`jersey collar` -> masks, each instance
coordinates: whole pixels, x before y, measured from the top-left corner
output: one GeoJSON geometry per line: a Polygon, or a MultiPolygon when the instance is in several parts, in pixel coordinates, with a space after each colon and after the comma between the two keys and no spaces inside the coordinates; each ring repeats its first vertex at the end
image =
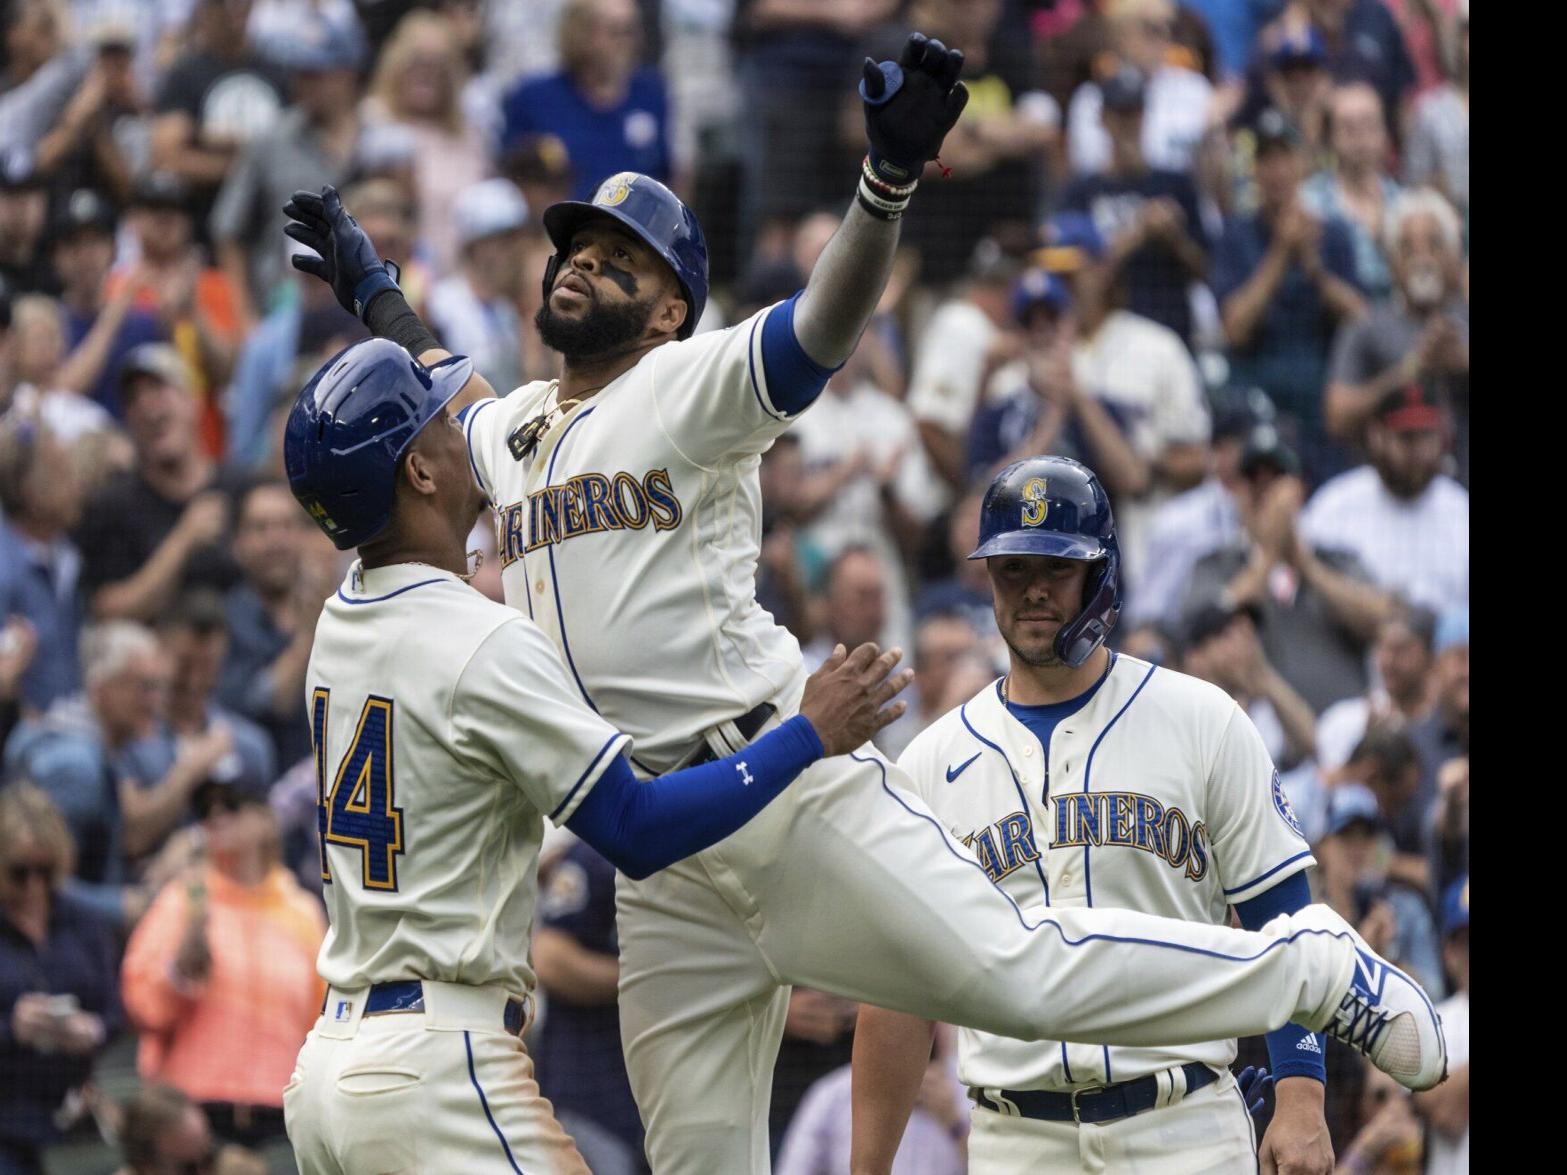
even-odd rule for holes
{"type": "Polygon", "coordinates": [[[365,570],[360,559],[355,559],[338,591],[339,596],[349,602],[358,603],[370,602],[429,583],[446,581],[460,582],[457,576],[445,570],[423,563],[398,563],[365,570]]]}

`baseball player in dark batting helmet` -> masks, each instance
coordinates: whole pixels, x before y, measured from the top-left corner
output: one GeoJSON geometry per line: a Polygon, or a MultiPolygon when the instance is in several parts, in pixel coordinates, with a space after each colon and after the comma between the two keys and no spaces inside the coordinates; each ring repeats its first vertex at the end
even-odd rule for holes
{"type": "Polygon", "coordinates": [[[1092,469],[1065,457],[1036,457],[1017,461],[1000,472],[989,487],[981,505],[980,541],[970,560],[1006,555],[1053,557],[1096,563],[1086,585],[1082,611],[1060,629],[1053,643],[1056,654],[1067,665],[1078,668],[1109,637],[1120,611],[1119,552],[1112,510],[1106,493],[1092,469]]]}
{"type": "Polygon", "coordinates": [[[286,423],[284,442],[285,470],[294,496],[340,551],[363,545],[385,529],[391,520],[398,464],[416,435],[447,406],[472,376],[472,361],[459,355],[427,368],[400,346],[385,339],[369,339],[345,349],[321,368],[299,395],[286,423]]]}
{"type": "Polygon", "coordinates": [[[603,181],[591,201],[564,201],[553,204],[543,213],[542,222],[556,250],[548,263],[542,284],[547,303],[574,234],[588,221],[607,217],[628,229],[654,250],[672,269],[688,304],[688,313],[676,336],[683,339],[691,335],[703,312],[708,294],[708,255],[704,236],[695,215],[668,187],[650,177],[634,172],[621,172],[603,181]]]}

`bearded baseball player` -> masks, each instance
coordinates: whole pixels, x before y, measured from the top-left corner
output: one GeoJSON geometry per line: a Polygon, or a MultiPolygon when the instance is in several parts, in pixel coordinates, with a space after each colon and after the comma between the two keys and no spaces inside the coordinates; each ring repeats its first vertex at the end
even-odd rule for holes
{"type": "Polygon", "coordinates": [[[318,621],[307,680],[318,779],[323,888],[331,923],[317,965],[330,990],[284,1095],[286,1126],[305,1175],[523,1170],[538,1175],[588,1171],[537,1088],[521,1040],[535,979],[527,960],[544,817],[564,823],[629,876],[641,876],[723,839],[780,793],[808,763],[855,748],[900,712],[901,704],[880,710],[909,674],[887,680],[896,658],[867,645],[835,656],[807,684],[800,714],[737,754],[639,784],[625,756],[630,741],[584,703],[554,647],[528,618],[468,587],[464,542],[486,502],[472,480],[464,437],[448,409],[473,368],[457,357],[427,369],[392,342],[370,339],[333,358],[302,391],[286,424],[285,461],[291,489],[340,550],[358,547],[360,557],[318,621]]]}
{"type": "MultiPolygon", "coordinates": [[[[856,345],[889,276],[903,211],[966,101],[960,54],[915,33],[898,62],[867,63],[861,87],[869,141],[855,201],[802,292],[726,330],[693,335],[707,296],[707,252],[695,216],[662,184],[630,172],[606,178],[592,200],[551,206],[542,219],[558,250],[546,268],[541,337],[564,356],[561,378],[527,385],[500,399],[477,377],[458,398],[474,476],[497,513],[505,599],[549,634],[585,704],[634,738],[633,764],[643,776],[735,751],[796,713],[805,676],[797,641],[756,604],[754,579],[760,532],[759,455],[808,407],[856,345]]],[[[767,1172],[767,1095],[792,983],[1008,1036],[1165,1046],[1270,1031],[1291,1020],[1343,1034],[1406,1084],[1436,1083],[1444,1068],[1438,1021],[1423,993],[1376,961],[1368,987],[1352,929],[1317,906],[1254,933],[1109,909],[1023,909],[990,882],[972,855],[894,777],[898,770],[869,746],[814,766],[741,832],[686,863],[619,886],[620,1017],[628,1070],[658,1175],[767,1172]]],[[[367,238],[330,189],[292,198],[288,234],[320,254],[294,263],[324,279],[373,330],[433,364],[447,354],[412,312],[367,238]]]]}
{"type": "MultiPolygon", "coordinates": [[[[979,546],[969,557],[987,561],[997,624],[1010,652],[1008,673],[919,735],[900,758],[903,777],[953,835],[971,847],[990,880],[1024,909],[1120,907],[1221,926],[1232,904],[1249,929],[1305,908],[1312,901],[1304,872],[1314,861],[1260,737],[1245,713],[1221,690],[1197,679],[1110,652],[1103,644],[1119,613],[1119,548],[1108,498],[1092,470],[1068,458],[1040,457],[1016,462],[996,476],[983,501],[979,546]]],[[[959,1073],[974,1103],[969,1153],[972,1175],[1156,1170],[1163,1175],[1255,1170],[1259,1157],[1250,1114],[1228,1069],[1237,1051],[1232,1038],[1156,1050],[1016,1039],[965,1029],[960,1034],[959,1073]]],[[[889,1172],[930,1052],[933,1022],[865,1006],[854,1041],[854,1169],[857,1175],[889,1172]]],[[[1290,1024],[1267,1037],[1279,1105],[1259,1155],[1263,1171],[1325,1175],[1334,1165],[1324,1114],[1322,1039],[1290,1024]]]]}

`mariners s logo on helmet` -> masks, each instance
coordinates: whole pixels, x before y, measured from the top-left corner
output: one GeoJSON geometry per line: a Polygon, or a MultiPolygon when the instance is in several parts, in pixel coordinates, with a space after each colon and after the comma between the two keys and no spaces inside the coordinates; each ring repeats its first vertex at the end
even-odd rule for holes
{"type": "Polygon", "coordinates": [[[596,206],[613,207],[623,203],[629,194],[638,174],[629,172],[622,172],[610,177],[602,183],[593,202],[596,206]]]}
{"type": "Polygon", "coordinates": [[[1046,480],[1042,478],[1033,478],[1026,482],[1022,490],[1023,507],[1021,514],[1022,525],[1029,527],[1037,527],[1045,521],[1048,511],[1048,500],[1046,496],[1046,480]]]}

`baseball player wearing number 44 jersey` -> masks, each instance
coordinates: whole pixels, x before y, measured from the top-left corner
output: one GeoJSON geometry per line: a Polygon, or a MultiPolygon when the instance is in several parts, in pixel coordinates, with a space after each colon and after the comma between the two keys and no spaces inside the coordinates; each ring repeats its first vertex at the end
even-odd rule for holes
{"type": "Polygon", "coordinates": [[[737,755],[638,784],[625,758],[629,740],[583,704],[554,649],[531,621],[468,587],[463,543],[483,506],[449,405],[472,371],[466,358],[426,369],[394,343],[372,339],[334,358],[302,392],[287,422],[284,456],[292,490],[340,550],[358,546],[360,558],[318,622],[307,680],[320,799],[321,865],[330,926],[318,963],[330,990],[284,1095],[286,1125],[304,1175],[403,1175],[519,1169],[538,1175],[580,1175],[588,1170],[538,1091],[521,1041],[535,979],[527,960],[544,815],[564,823],[622,870],[639,877],[720,840],[775,798],[809,762],[856,746],[901,710],[879,708],[907,679],[887,677],[896,659],[869,646],[838,653],[808,682],[801,714],[737,755]]]}
{"type": "MultiPolygon", "coordinates": [[[[1255,928],[1311,903],[1304,871],[1315,863],[1259,735],[1235,702],[1208,683],[1109,651],[1102,643],[1118,612],[1118,542],[1108,498],[1093,472],[1073,460],[1042,456],[1017,462],[997,475],[982,504],[980,543],[971,558],[985,560],[993,583],[996,621],[1009,649],[1009,672],[916,737],[899,761],[907,783],[952,833],[972,848],[990,880],[1027,913],[1063,908],[1118,907],[1222,926],[1233,904],[1244,926],[1255,928]]],[[[1014,1039],[965,1029],[960,1034],[959,1071],[974,1103],[969,1153],[973,1175],[1155,1171],[1161,1175],[1258,1169],[1258,1148],[1247,1108],[1228,1069],[1237,1051],[1231,1038],[1156,1050],[1014,1039]]],[[[855,1043],[854,1168],[858,1175],[888,1172],[923,1072],[933,1024],[869,1006],[862,1010],[855,1043]]],[[[1334,1166],[1323,1110],[1323,1041],[1304,1029],[1286,1026],[1267,1038],[1280,1103],[1260,1152],[1263,1171],[1326,1175],[1334,1166]]],[[[1118,979],[1110,977],[1102,996],[1116,999],[1118,979]]]]}
{"type": "MultiPolygon", "coordinates": [[[[804,672],[797,642],[756,604],[754,586],[760,527],[759,456],[814,398],[855,346],[888,280],[903,210],[964,104],[960,54],[915,34],[898,62],[867,63],[861,89],[870,143],[855,202],[801,294],[727,330],[693,336],[707,293],[707,252],[695,216],[663,185],[629,172],[605,179],[592,201],[552,205],[543,221],[558,250],[546,269],[541,336],[565,358],[560,380],[526,385],[501,400],[477,377],[458,399],[475,477],[497,512],[506,602],[530,616],[557,646],[583,702],[635,739],[634,763],[644,775],[736,750],[797,711],[804,672]]],[[[1341,1033],[1410,1085],[1435,1084],[1443,1068],[1437,1020],[1423,994],[1401,981],[1366,985],[1351,928],[1319,906],[1252,933],[1110,909],[1019,910],[898,779],[897,769],[869,746],[814,766],[742,831],[687,862],[618,887],[621,1035],[653,1169],[661,1175],[766,1172],[768,1081],[794,983],[911,1013],[1022,1038],[1165,1046],[1270,1031],[1291,1020],[1341,1033]]],[[[323,279],[374,331],[433,363],[447,354],[409,308],[364,233],[330,190],[294,195],[287,232],[320,255],[293,261],[323,279]]]]}

